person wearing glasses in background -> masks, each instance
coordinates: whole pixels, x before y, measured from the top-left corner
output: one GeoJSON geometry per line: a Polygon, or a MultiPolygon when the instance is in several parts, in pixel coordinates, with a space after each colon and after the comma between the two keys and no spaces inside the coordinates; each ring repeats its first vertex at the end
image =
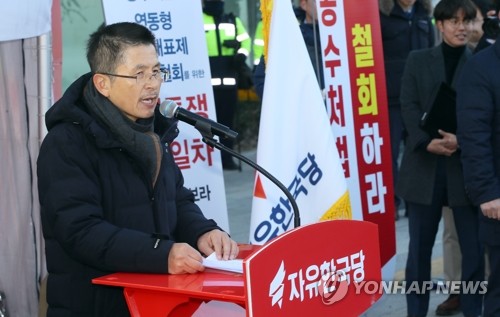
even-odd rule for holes
{"type": "MultiPolygon", "coordinates": [[[[405,273],[406,287],[418,285],[420,290],[431,281],[431,259],[433,246],[444,206],[448,206],[452,209],[462,257],[461,266],[461,281],[479,284],[484,280],[484,257],[478,234],[478,213],[467,196],[465,189],[459,150],[455,131],[421,129],[421,115],[431,109],[437,91],[444,85],[453,88],[466,60],[473,55],[466,45],[469,32],[476,14],[476,8],[470,0],[441,0],[435,7],[433,15],[443,40],[439,46],[427,49],[412,51],[409,56],[403,72],[401,94],[401,111],[405,127],[407,131],[406,144],[395,192],[407,202],[409,229],[409,250],[405,273]]],[[[409,288],[406,295],[408,316],[426,316],[428,311],[430,290],[418,291],[414,288],[409,288]]],[[[480,316],[482,309],[482,296],[479,291],[473,294],[469,292],[460,292],[460,307],[465,317],[480,316]]],[[[446,119],[441,120],[443,124],[454,119],[455,113],[445,109],[446,119]]],[[[433,105],[439,113],[443,103],[433,105]]],[[[455,101],[450,98],[449,104],[455,101]]]]}
{"type": "Polygon", "coordinates": [[[211,220],[207,219],[195,203],[193,193],[183,185],[183,177],[168,146],[178,134],[177,122],[159,115],[158,104],[161,83],[168,79],[168,74],[159,63],[153,33],[139,24],[124,22],[101,27],[90,36],[87,47],[87,57],[91,71],[76,80],[46,114],[47,135],[42,144],[37,163],[38,188],[48,273],[47,292],[48,309],[47,316],[129,316],[122,289],[92,285],[91,279],[114,272],[133,272],[183,274],[203,271],[202,258],[214,252],[222,259],[234,259],[238,252],[238,245],[211,220]]]}
{"type": "Polygon", "coordinates": [[[483,25],[484,22],[487,18],[487,14],[489,13],[491,5],[489,0],[472,0],[472,1],[476,7],[476,18],[473,20],[468,42],[467,44],[470,49],[474,52],[480,40],[484,34],[483,25]]]}

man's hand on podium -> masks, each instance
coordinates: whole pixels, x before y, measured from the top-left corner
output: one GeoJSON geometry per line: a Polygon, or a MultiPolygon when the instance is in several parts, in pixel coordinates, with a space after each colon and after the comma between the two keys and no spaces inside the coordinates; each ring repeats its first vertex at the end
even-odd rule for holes
{"type": "Polygon", "coordinates": [[[201,252],[206,255],[210,255],[215,251],[217,259],[222,260],[232,260],[236,258],[238,254],[239,250],[237,243],[229,237],[227,233],[220,230],[212,230],[202,235],[198,240],[197,246],[200,251],[201,252]]]}
{"type": "Polygon", "coordinates": [[[198,251],[186,243],[174,243],[171,248],[168,257],[168,273],[173,274],[177,274],[194,273],[199,272],[204,270],[204,266],[202,264],[203,257],[198,251]]]}
{"type": "Polygon", "coordinates": [[[168,256],[168,273],[175,274],[196,273],[204,270],[205,267],[202,265],[203,257],[201,253],[209,255],[215,252],[218,259],[231,260],[237,257],[239,250],[237,243],[229,237],[227,233],[217,229],[204,233],[198,240],[197,245],[200,252],[195,249],[186,243],[174,243],[168,256]]]}

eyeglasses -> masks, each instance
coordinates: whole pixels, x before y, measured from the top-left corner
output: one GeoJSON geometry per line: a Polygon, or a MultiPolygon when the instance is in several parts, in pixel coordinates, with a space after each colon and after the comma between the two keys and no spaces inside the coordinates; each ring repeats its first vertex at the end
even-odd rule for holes
{"type": "Polygon", "coordinates": [[[153,71],[150,76],[147,76],[145,72],[141,72],[134,76],[115,74],[103,72],[98,72],[98,74],[100,74],[104,75],[124,78],[135,79],[137,84],[139,85],[143,85],[149,80],[153,79],[153,78],[157,81],[162,83],[168,81],[170,77],[170,72],[165,68],[161,68],[161,69],[153,71]]]}
{"type": "Polygon", "coordinates": [[[468,19],[466,20],[461,20],[457,18],[451,18],[446,20],[447,22],[448,20],[452,27],[456,28],[457,27],[461,24],[465,27],[466,27],[471,25],[473,21],[468,19]]]}

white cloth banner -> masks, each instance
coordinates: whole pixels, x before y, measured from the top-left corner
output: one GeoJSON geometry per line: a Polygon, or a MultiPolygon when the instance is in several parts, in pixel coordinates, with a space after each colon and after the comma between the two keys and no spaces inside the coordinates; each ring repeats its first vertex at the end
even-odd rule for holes
{"type": "Polygon", "coordinates": [[[1,5],[2,21],[0,24],[0,41],[5,41],[29,38],[34,37],[50,32],[51,28],[51,12],[52,0],[17,0],[13,1],[3,0],[1,5]]]}
{"type": "MultiPolygon", "coordinates": [[[[257,155],[257,163],[273,175],[285,185],[296,200],[300,214],[301,225],[313,223],[325,219],[351,219],[351,212],[346,183],[322,96],[305,44],[289,1],[275,0],[272,14],[266,68],[266,76],[262,106],[257,155]]],[[[255,182],[250,231],[250,241],[254,244],[261,244],[294,227],[294,217],[291,205],[284,193],[263,175],[257,173],[255,182]]]]}
{"type": "MultiPolygon", "coordinates": [[[[197,0],[150,0],[140,1],[118,0],[103,0],[105,19],[107,24],[126,21],[138,23],[147,27],[155,33],[160,64],[171,72],[170,80],[163,84],[160,96],[162,101],[166,99],[174,100],[180,106],[198,114],[216,120],[215,110],[208,55],[203,25],[201,2],[197,0]]],[[[199,132],[191,126],[179,121],[180,136],[170,145],[176,162],[182,170],[185,180],[185,185],[192,190],[195,195],[196,200],[206,217],[214,219],[222,229],[229,232],[226,200],[220,153],[202,142],[202,138],[199,132]]]]}

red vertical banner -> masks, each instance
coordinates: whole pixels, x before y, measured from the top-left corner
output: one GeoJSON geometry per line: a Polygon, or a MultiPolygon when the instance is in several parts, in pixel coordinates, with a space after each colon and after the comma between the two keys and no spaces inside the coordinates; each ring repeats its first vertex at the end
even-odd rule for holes
{"type": "Polygon", "coordinates": [[[386,265],[396,254],[394,215],[394,189],[392,177],[391,152],[383,54],[377,0],[318,0],[317,5],[324,65],[326,103],[339,154],[347,181],[354,219],[362,219],[377,224],[379,229],[381,264],[386,265]]]}
{"type": "Polygon", "coordinates": [[[395,254],[394,195],[391,159],[390,134],[389,129],[384,67],[382,44],[377,1],[363,1],[363,10],[359,10],[361,3],[355,5],[355,1],[345,1],[346,23],[348,46],[349,66],[351,77],[353,116],[358,159],[359,183],[363,215],[363,219],[378,224],[381,244],[381,255],[382,263],[386,262],[395,254]]]}

